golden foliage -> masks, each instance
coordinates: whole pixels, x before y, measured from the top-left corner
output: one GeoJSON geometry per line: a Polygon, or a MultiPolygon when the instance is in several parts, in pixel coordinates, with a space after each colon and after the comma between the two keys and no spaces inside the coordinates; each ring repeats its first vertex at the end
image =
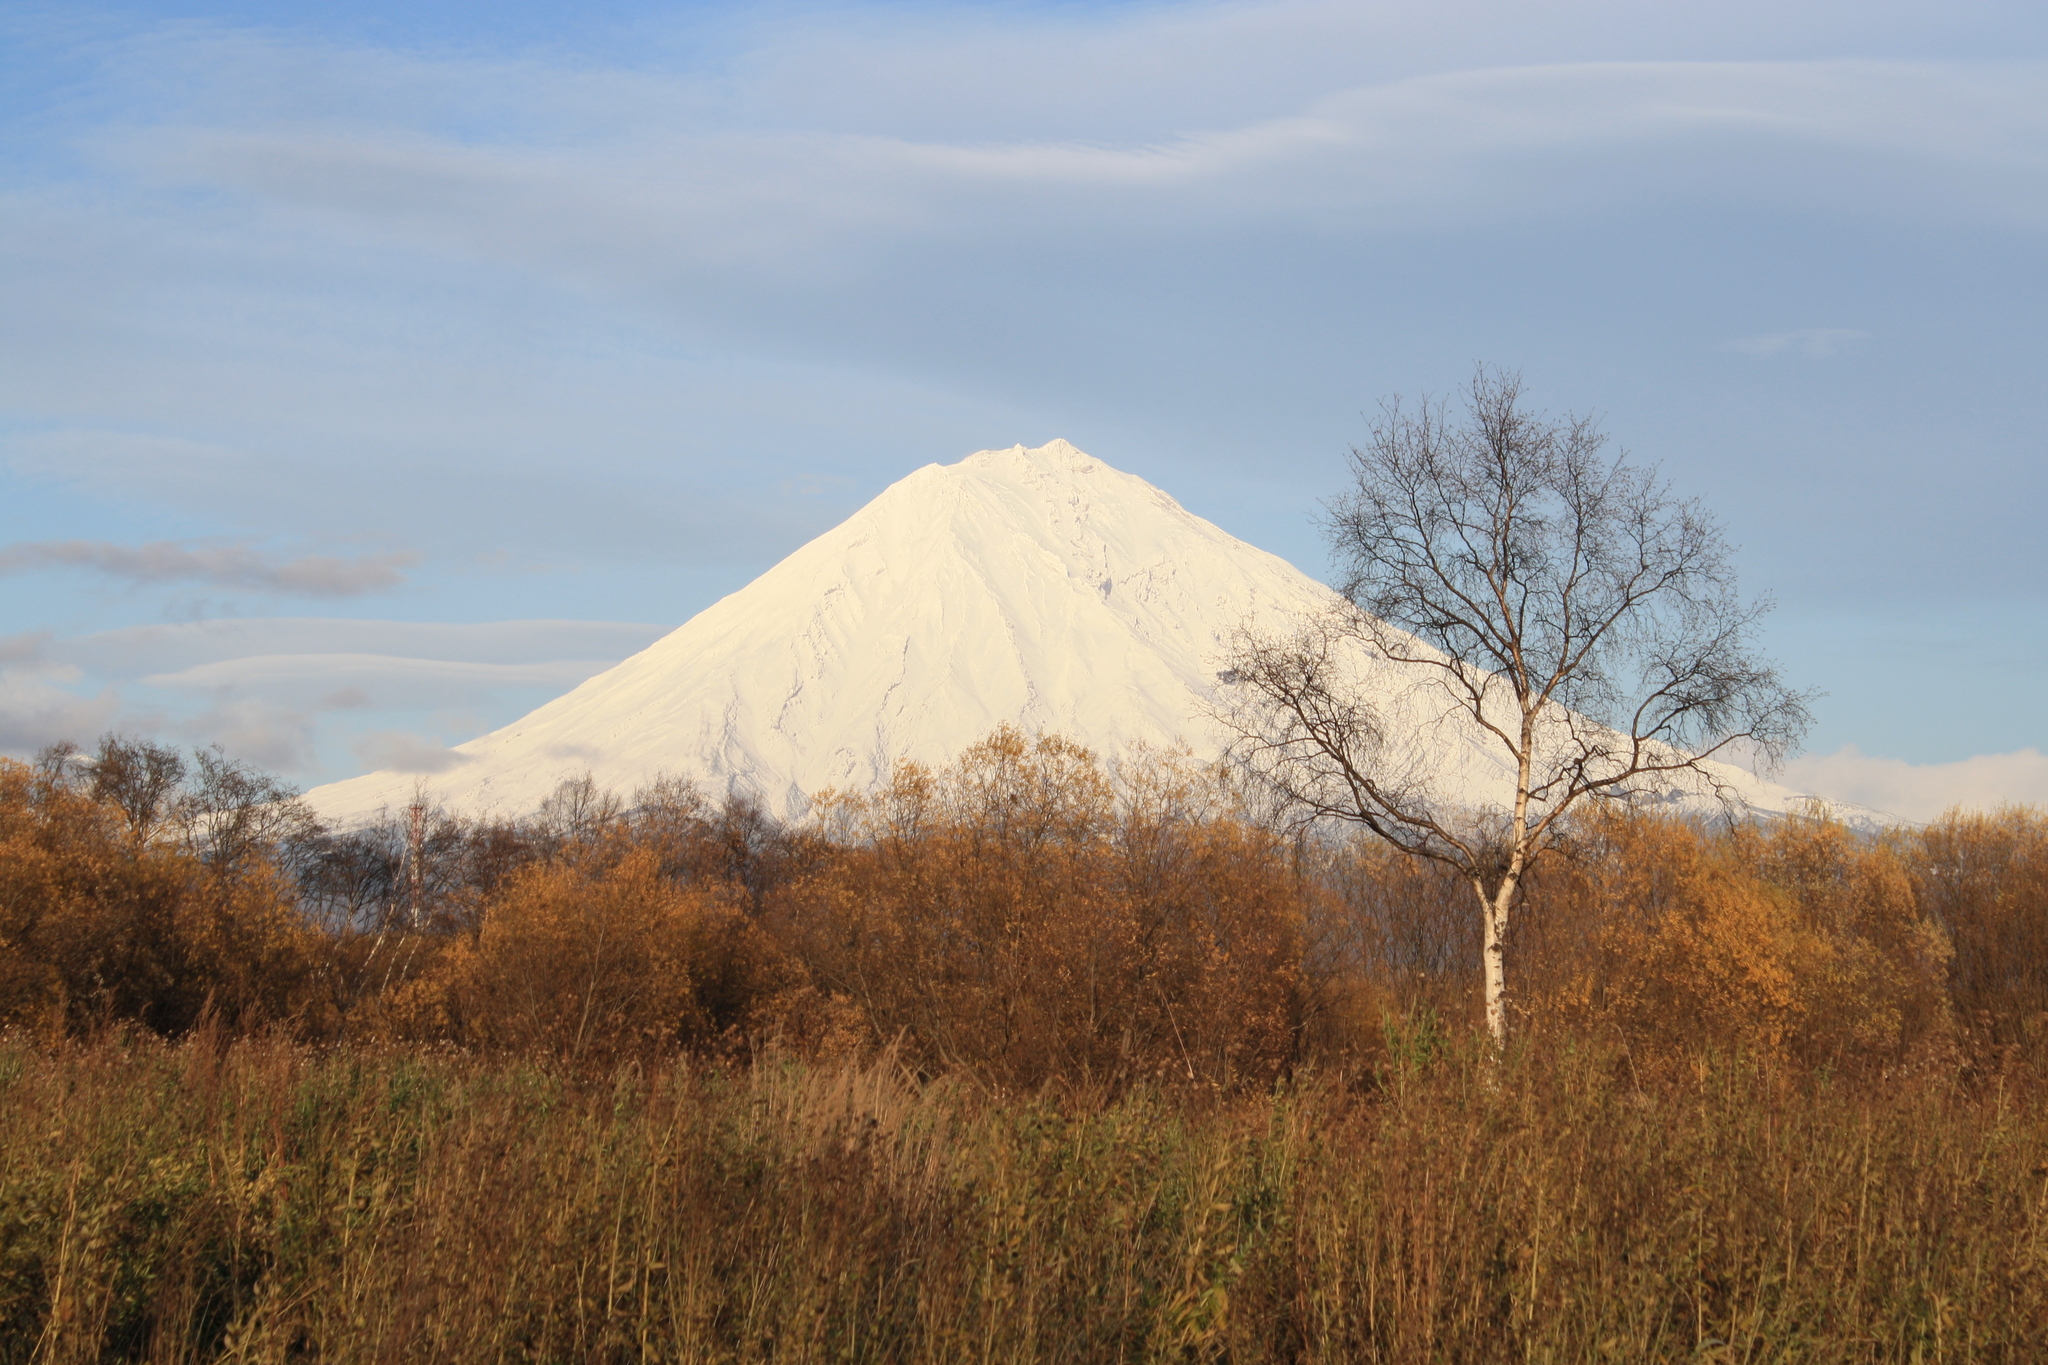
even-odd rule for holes
{"type": "Polygon", "coordinates": [[[165,1033],[188,1029],[209,1009],[243,1026],[285,1020],[299,1011],[318,960],[318,939],[296,910],[283,879],[261,858],[240,859],[233,867],[211,867],[186,848],[130,824],[121,810],[27,765],[0,759],[0,1023],[65,1030],[108,1020],[131,1020],[165,1033]]]}
{"type": "Polygon", "coordinates": [[[900,1042],[924,1067],[972,1066],[1021,1085],[1057,1076],[1111,1080],[1159,1074],[1212,1083],[1271,1076],[1292,1057],[1299,1014],[1301,912],[1285,850],[1273,836],[1222,810],[1212,786],[1164,756],[1114,785],[1086,750],[1053,735],[1033,740],[1004,727],[941,773],[906,764],[889,787],[872,797],[840,796],[827,806],[830,853],[780,903],[779,925],[825,982],[858,1006],[877,1039],[900,1042]]]}
{"type": "Polygon", "coordinates": [[[1704,1047],[1841,1065],[1858,1062],[1894,1063],[1913,1050],[1946,1045],[1952,1035],[1943,978],[1950,950],[1940,925],[1920,912],[1906,855],[1891,841],[1864,839],[1818,814],[1712,832],[1675,817],[1611,812],[1586,821],[1567,857],[1532,884],[1530,923],[1519,960],[1529,981],[1523,1004],[1533,1016],[1575,1029],[1619,1033],[1637,1054],[1671,1055],[1704,1047]]]}
{"type": "Polygon", "coordinates": [[[438,1022],[457,1038],[489,1047],[533,1051],[576,1060],[640,1049],[703,1046],[752,1021],[756,1009],[788,981],[777,954],[724,889],[681,886],[663,876],[654,849],[606,843],[590,854],[523,867],[483,906],[478,932],[457,942],[413,989],[440,1002],[438,1022]]]}
{"type": "MultiPolygon", "coordinates": [[[[710,802],[685,782],[660,782],[624,800],[572,779],[533,821],[481,825],[438,814],[416,848],[401,826],[308,836],[275,785],[217,758],[201,764],[202,801],[176,783],[176,755],[112,740],[80,765],[0,763],[0,1026],[79,1034],[113,1021],[176,1035],[211,1014],[232,1028],[281,1023],[303,1036],[435,1041],[597,1063],[629,1052],[776,1045],[817,1057],[890,1048],[923,1073],[963,1068],[1010,1086],[1064,1080],[1115,1088],[1154,1079],[1221,1087],[1263,1085],[1305,1062],[1366,1073],[1476,1021],[1477,897],[1456,875],[1362,839],[1285,833],[1248,816],[1217,777],[1170,753],[1105,766],[1073,742],[1001,728],[944,770],[905,766],[881,792],[826,799],[813,822],[785,827],[745,801],[710,802]]],[[[1961,1046],[1981,1060],[2048,1039],[2048,815],[2013,809],[1881,837],[1854,832],[1820,814],[1732,827],[1624,811],[1589,816],[1528,882],[1509,944],[1512,1003],[1532,1038],[1599,1037],[1651,1066],[1719,1051],[1814,1065],[1891,1067],[1961,1046]]]]}
{"type": "Polygon", "coordinates": [[[1704,1040],[1762,1052],[1778,1052],[1798,1026],[1799,1006],[1796,983],[1803,955],[1811,950],[1792,908],[1741,865],[1726,846],[1679,820],[1607,817],[1593,825],[1566,875],[1546,881],[1541,915],[1592,917],[1592,953],[1552,963],[1540,975],[1556,982],[1543,1004],[1581,1023],[1617,1029],[1638,1049],[1665,1050],[1704,1040]]]}
{"type": "Polygon", "coordinates": [[[1917,896],[1926,913],[1945,928],[1955,953],[1950,968],[1950,992],[1960,1018],[1985,1041],[1999,1047],[2048,1040],[2048,811],[2015,807],[1987,813],[1953,812],[1922,830],[1913,849],[1912,870],[1917,896]]]}

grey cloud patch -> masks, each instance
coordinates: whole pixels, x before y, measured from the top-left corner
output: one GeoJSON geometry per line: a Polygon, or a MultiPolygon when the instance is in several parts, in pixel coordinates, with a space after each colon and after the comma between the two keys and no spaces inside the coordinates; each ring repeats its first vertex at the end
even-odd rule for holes
{"type": "Polygon", "coordinates": [[[109,726],[122,707],[119,694],[104,687],[95,696],[86,697],[53,684],[79,681],[79,670],[49,657],[53,633],[43,630],[0,636],[0,754],[26,755],[58,741],[86,742],[109,726]]]}
{"type": "Polygon", "coordinates": [[[351,747],[358,759],[371,771],[391,771],[403,773],[433,774],[447,771],[471,761],[470,756],[459,753],[433,740],[401,731],[378,731],[360,737],[351,747]]]}
{"type": "Polygon", "coordinates": [[[314,714],[255,698],[222,699],[205,710],[180,722],[176,729],[197,744],[218,744],[231,756],[274,771],[304,772],[316,762],[317,723],[314,714]]]}
{"type": "Polygon", "coordinates": [[[219,587],[316,596],[350,596],[396,587],[405,581],[402,570],[418,563],[418,555],[400,550],[353,557],[314,555],[282,560],[264,555],[246,545],[188,547],[175,542],[155,542],[132,546],[98,541],[70,540],[14,543],[0,548],[0,574],[47,568],[79,568],[144,585],[197,582],[219,587]]]}
{"type": "Polygon", "coordinates": [[[54,638],[53,632],[46,630],[39,630],[0,636],[0,667],[33,663],[43,659],[51,642],[54,638]]]}
{"type": "Polygon", "coordinates": [[[107,689],[92,697],[84,697],[0,670],[0,753],[24,756],[58,741],[85,743],[110,727],[121,708],[120,695],[107,689]]]}
{"type": "Polygon", "coordinates": [[[1826,358],[1838,354],[1847,344],[1869,339],[1870,334],[1862,330],[1843,328],[1810,328],[1734,339],[1722,343],[1717,349],[1758,356],[1770,356],[1789,352],[1811,358],[1826,358]]]}

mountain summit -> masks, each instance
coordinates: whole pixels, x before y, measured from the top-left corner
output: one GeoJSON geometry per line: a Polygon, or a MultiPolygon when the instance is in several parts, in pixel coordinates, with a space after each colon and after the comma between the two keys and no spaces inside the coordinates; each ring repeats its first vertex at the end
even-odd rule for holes
{"type": "MultiPolygon", "coordinates": [[[[954,465],[927,465],[894,484],[853,516],[645,650],[508,726],[457,747],[461,765],[424,780],[430,797],[460,809],[520,814],[539,804],[563,777],[588,771],[600,785],[627,792],[662,771],[694,778],[714,792],[749,791],[777,813],[800,813],[811,793],[883,782],[903,757],[942,764],[1002,722],[1065,733],[1108,757],[1139,743],[1218,748],[1204,708],[1216,693],[1230,636],[1244,623],[1282,630],[1328,609],[1335,594],[1288,564],[1192,514],[1159,489],[1057,440],[1040,447],[981,451],[954,465]]],[[[418,777],[384,771],[315,789],[308,797],[323,815],[346,820],[410,802],[418,777]]],[[[1481,796],[1509,774],[1479,743],[1447,738],[1437,758],[1445,789],[1481,796]]],[[[1793,795],[1741,773],[1745,796],[1773,809],[1793,795]]],[[[1405,717],[1400,687],[1388,688],[1389,720],[1424,724],[1425,716],[1405,717]]]]}

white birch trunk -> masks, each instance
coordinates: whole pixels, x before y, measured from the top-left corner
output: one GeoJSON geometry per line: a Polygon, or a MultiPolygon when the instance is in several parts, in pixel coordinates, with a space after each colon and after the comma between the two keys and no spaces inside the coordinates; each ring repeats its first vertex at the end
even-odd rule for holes
{"type": "Polygon", "coordinates": [[[1505,877],[1493,897],[1488,897],[1482,884],[1477,884],[1483,919],[1483,939],[1482,948],[1486,1028],[1496,1053],[1505,1047],[1507,1038],[1505,941],[1509,909],[1515,887],[1515,879],[1505,877]]]}

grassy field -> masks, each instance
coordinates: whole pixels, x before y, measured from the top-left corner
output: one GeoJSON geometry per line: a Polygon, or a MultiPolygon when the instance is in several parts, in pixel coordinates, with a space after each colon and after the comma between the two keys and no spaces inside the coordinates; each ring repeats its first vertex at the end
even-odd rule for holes
{"type": "Polygon", "coordinates": [[[2048,1099],[2036,1077],[1906,1075],[1841,1081],[1744,1064],[1697,1065],[1642,1086],[1619,1057],[1572,1050],[1512,1058],[1496,1074],[1423,1029],[1391,1038],[1391,1063],[1366,1081],[1299,1080],[1270,1093],[1227,1096],[1195,1089],[997,1094],[962,1078],[917,1083],[888,1057],[865,1065],[687,1063],[574,1073],[447,1054],[208,1039],[0,1047],[0,1361],[443,1361],[2029,1361],[2048,1346],[2048,1099]]]}
{"type": "Polygon", "coordinates": [[[107,742],[92,763],[0,764],[0,1362],[435,1361],[2031,1362],[2048,1360],[2048,811],[1958,812],[1923,829],[1860,834],[1818,812],[1765,825],[1592,812],[1532,879],[1508,942],[1514,1050],[1495,1060],[1476,1052],[1478,941],[1471,886],[1358,838],[1298,838],[1250,818],[1219,785],[1172,763],[1110,775],[1074,745],[1002,731],[941,774],[906,769],[891,788],[795,827],[671,783],[619,799],[573,781],[529,820],[323,830],[248,771],[203,763],[199,784],[113,783],[108,774],[176,774],[177,755],[107,742]]]}

